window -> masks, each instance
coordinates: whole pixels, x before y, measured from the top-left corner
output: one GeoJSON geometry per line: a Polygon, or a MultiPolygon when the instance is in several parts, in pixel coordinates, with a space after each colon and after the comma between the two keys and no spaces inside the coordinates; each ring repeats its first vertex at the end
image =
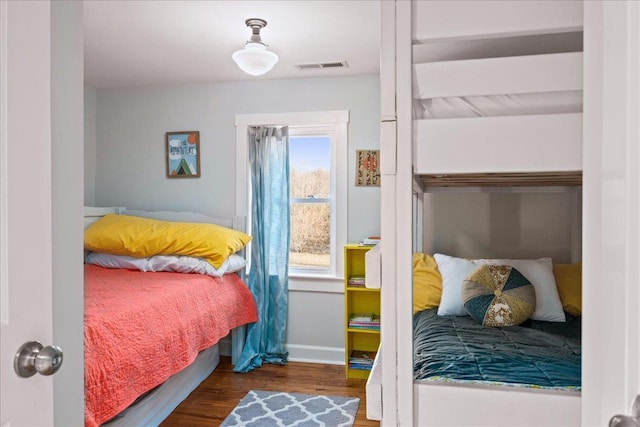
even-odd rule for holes
{"type": "Polygon", "coordinates": [[[289,270],[290,276],[340,277],[342,273],[342,247],[346,242],[347,204],[347,133],[348,111],[325,112],[242,115],[236,115],[237,138],[236,179],[237,192],[236,205],[236,215],[246,216],[250,211],[249,173],[247,151],[247,127],[260,125],[289,125],[291,230],[289,270]]]}
{"type": "Polygon", "coordinates": [[[292,270],[307,270],[311,272],[325,272],[332,267],[331,257],[332,237],[331,233],[333,220],[335,216],[335,195],[331,184],[335,179],[331,159],[331,151],[332,137],[325,131],[314,127],[292,126],[289,130],[290,170],[291,236],[290,243],[289,266],[292,270]]]}

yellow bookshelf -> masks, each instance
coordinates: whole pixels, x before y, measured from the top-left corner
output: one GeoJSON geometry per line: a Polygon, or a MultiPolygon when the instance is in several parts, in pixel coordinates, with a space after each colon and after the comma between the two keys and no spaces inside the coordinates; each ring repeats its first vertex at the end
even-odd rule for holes
{"type": "Polygon", "coordinates": [[[344,267],[345,331],[345,373],[347,378],[359,378],[364,379],[368,378],[370,370],[352,368],[348,361],[354,350],[372,354],[378,349],[380,341],[380,330],[349,327],[349,321],[353,314],[373,314],[380,317],[380,290],[349,284],[351,278],[365,278],[365,254],[372,246],[362,246],[358,244],[349,244],[344,246],[344,267]]]}

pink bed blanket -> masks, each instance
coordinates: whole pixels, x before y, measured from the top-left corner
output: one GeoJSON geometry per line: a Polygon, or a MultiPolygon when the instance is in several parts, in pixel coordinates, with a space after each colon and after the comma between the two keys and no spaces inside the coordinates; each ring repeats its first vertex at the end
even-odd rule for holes
{"type": "Polygon", "coordinates": [[[85,425],[92,427],[102,424],[126,408],[140,396],[158,385],[193,362],[198,352],[216,343],[237,326],[257,321],[257,311],[253,297],[238,275],[230,274],[218,278],[197,274],[134,271],[119,269],[108,269],[92,265],[85,265],[85,425]]]}

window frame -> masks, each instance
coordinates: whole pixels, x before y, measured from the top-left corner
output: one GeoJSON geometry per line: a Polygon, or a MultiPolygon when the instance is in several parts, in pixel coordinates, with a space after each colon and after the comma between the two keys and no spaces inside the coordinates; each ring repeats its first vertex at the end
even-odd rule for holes
{"type": "Polygon", "coordinates": [[[349,111],[345,110],[331,111],[302,112],[292,113],[240,114],[235,116],[236,134],[236,216],[247,216],[247,226],[250,227],[250,209],[251,204],[250,175],[248,152],[248,126],[288,126],[293,129],[297,136],[302,136],[306,132],[331,136],[331,158],[332,172],[331,189],[335,197],[334,209],[335,213],[331,218],[331,265],[329,269],[290,269],[288,277],[294,277],[320,279],[341,279],[343,275],[343,261],[340,250],[347,242],[347,184],[348,176],[347,159],[349,111]]]}

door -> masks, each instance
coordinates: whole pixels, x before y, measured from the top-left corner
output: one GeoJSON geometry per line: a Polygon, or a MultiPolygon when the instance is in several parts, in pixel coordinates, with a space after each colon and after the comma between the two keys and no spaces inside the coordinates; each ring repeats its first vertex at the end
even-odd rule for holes
{"type": "Polygon", "coordinates": [[[584,52],[584,117],[583,258],[584,289],[583,294],[583,369],[582,426],[606,426],[614,414],[629,414],[632,401],[640,392],[640,286],[638,280],[640,273],[640,190],[639,181],[640,155],[640,123],[640,3],[632,1],[585,1],[584,52]]]}
{"type": "Polygon", "coordinates": [[[13,371],[14,354],[25,341],[38,341],[48,346],[52,340],[52,255],[51,144],[52,140],[51,111],[51,4],[47,1],[19,2],[1,0],[0,5],[0,277],[0,392],[0,425],[25,426],[53,426],[53,377],[37,375],[27,378],[19,378],[13,371]]]}

